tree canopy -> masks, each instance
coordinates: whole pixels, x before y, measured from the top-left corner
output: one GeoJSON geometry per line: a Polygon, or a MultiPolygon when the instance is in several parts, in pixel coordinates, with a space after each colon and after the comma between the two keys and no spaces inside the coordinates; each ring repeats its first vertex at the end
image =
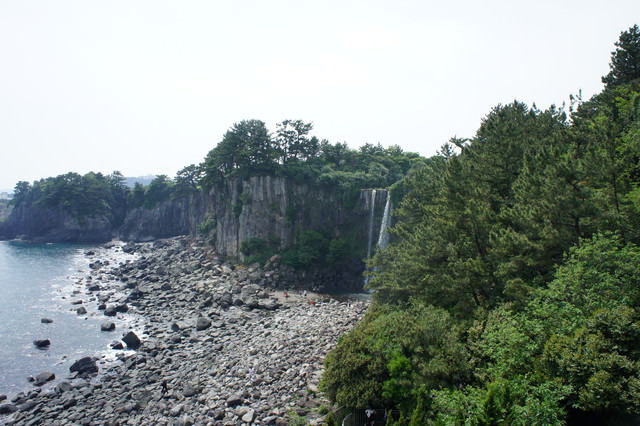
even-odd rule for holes
{"type": "Polygon", "coordinates": [[[371,262],[373,305],[366,317],[327,358],[323,385],[329,397],[338,404],[356,408],[379,407],[396,408],[420,424],[636,424],[640,418],[640,307],[638,266],[640,259],[640,87],[637,70],[640,48],[640,30],[635,26],[623,32],[612,55],[611,73],[603,78],[607,88],[586,102],[580,101],[570,115],[555,107],[543,110],[517,102],[492,108],[472,139],[453,139],[403,183],[406,195],[396,212],[397,224],[389,231],[394,237],[388,248],[378,252],[371,262]],[[444,319],[446,327],[433,319],[444,319]]]}

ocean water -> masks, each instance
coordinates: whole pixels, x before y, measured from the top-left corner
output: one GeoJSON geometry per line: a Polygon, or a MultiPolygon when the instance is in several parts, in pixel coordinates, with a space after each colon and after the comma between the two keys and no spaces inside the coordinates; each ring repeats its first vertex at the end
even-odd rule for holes
{"type": "Polygon", "coordinates": [[[57,380],[69,376],[69,366],[76,360],[84,356],[96,356],[109,357],[109,343],[122,337],[122,326],[130,319],[121,317],[115,320],[117,328],[115,332],[100,332],[101,322],[114,319],[104,317],[97,307],[96,298],[85,290],[84,282],[90,271],[89,264],[91,259],[84,253],[88,250],[106,250],[84,245],[58,244],[38,244],[8,241],[0,241],[0,394],[11,395],[33,386],[26,379],[45,371],[54,372],[57,380]],[[49,339],[52,343],[46,350],[37,349],[32,342],[37,339],[49,339]],[[76,308],[83,306],[90,312],[83,316],[76,315],[76,308]],[[41,323],[42,317],[54,320],[49,324],[41,323]],[[71,301],[83,300],[83,305],[75,305],[71,301]]]}

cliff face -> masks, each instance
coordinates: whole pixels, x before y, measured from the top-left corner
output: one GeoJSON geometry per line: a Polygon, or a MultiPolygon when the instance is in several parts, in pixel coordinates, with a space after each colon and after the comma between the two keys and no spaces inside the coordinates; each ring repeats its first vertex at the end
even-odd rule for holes
{"type": "MultiPolygon", "coordinates": [[[[215,223],[215,247],[219,254],[245,261],[242,245],[252,239],[259,239],[266,243],[272,253],[297,245],[301,235],[310,230],[318,232],[327,240],[346,239],[352,242],[350,253],[345,253],[345,261],[332,269],[313,264],[301,275],[301,281],[321,283],[325,287],[338,283],[340,288],[357,288],[362,286],[363,258],[373,254],[378,240],[388,194],[386,190],[362,190],[348,195],[337,190],[299,184],[289,178],[261,176],[246,180],[236,179],[227,181],[224,187],[213,190],[208,194],[201,193],[184,199],[164,202],[151,209],[138,208],[129,212],[121,225],[115,226],[104,216],[76,218],[63,211],[20,206],[15,208],[5,223],[0,224],[0,238],[21,238],[36,241],[65,242],[104,242],[116,237],[126,241],[144,241],[188,234],[197,235],[199,226],[204,222],[215,223]]],[[[294,275],[290,280],[297,281],[294,275]]]]}
{"type": "Polygon", "coordinates": [[[16,238],[21,238],[34,241],[51,242],[103,242],[112,239],[113,226],[106,216],[84,217],[76,217],[60,209],[46,209],[35,207],[26,208],[22,205],[14,208],[9,216],[0,229],[0,237],[7,239],[16,238]]]}
{"type": "Polygon", "coordinates": [[[373,229],[372,245],[376,244],[387,195],[387,190],[377,190],[378,197],[372,201],[372,190],[363,190],[347,201],[338,196],[336,191],[320,189],[298,184],[286,178],[264,176],[251,178],[245,181],[239,179],[228,182],[223,191],[213,194],[214,203],[212,212],[217,220],[216,235],[216,248],[219,253],[243,259],[243,255],[240,250],[243,243],[252,238],[259,238],[266,241],[279,243],[280,248],[290,247],[295,244],[298,235],[306,230],[313,230],[325,233],[334,238],[351,234],[362,242],[363,247],[367,245],[369,229],[373,229]]]}
{"type": "Polygon", "coordinates": [[[138,208],[128,213],[123,224],[116,232],[119,239],[126,241],[134,241],[139,242],[182,235],[194,234],[198,226],[204,219],[206,215],[211,209],[211,200],[202,193],[194,196],[174,201],[164,201],[152,209],[138,208]]]}

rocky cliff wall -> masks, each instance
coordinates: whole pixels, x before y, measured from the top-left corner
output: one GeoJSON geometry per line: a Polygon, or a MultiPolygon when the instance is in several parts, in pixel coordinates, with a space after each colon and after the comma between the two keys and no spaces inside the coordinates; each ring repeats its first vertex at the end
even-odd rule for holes
{"type": "Polygon", "coordinates": [[[102,242],[110,240],[113,234],[113,226],[106,216],[84,217],[76,217],[60,209],[45,209],[34,206],[27,208],[23,206],[18,206],[12,210],[10,215],[0,228],[0,237],[4,239],[20,238],[33,241],[52,242],[102,242]]]}
{"type": "Polygon", "coordinates": [[[362,190],[357,194],[345,197],[334,189],[324,189],[296,183],[290,179],[278,177],[262,176],[243,181],[239,179],[228,182],[224,189],[212,194],[214,200],[213,209],[209,214],[214,214],[217,222],[216,231],[216,248],[219,253],[243,259],[241,248],[243,243],[253,238],[259,238],[267,242],[279,244],[279,248],[289,247],[295,244],[299,234],[307,230],[314,230],[334,238],[343,237],[350,234],[363,243],[363,247],[367,246],[369,229],[373,229],[374,236],[372,246],[376,243],[387,195],[387,190],[377,190],[377,198],[372,199],[372,190],[362,190]]]}
{"type": "Polygon", "coordinates": [[[174,236],[195,234],[199,224],[203,222],[206,216],[212,209],[211,198],[203,194],[198,194],[184,199],[163,202],[151,209],[137,208],[128,213],[123,224],[116,231],[117,237],[124,241],[133,241],[138,242],[149,241],[159,238],[166,238],[174,236]]]}

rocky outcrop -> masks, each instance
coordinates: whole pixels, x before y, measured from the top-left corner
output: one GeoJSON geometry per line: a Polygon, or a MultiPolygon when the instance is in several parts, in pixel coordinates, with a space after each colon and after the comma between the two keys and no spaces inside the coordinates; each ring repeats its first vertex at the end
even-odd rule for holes
{"type": "Polygon", "coordinates": [[[311,230],[323,232],[333,238],[351,235],[361,241],[367,241],[369,229],[371,208],[373,208],[373,228],[377,237],[387,195],[387,190],[377,190],[378,196],[371,207],[371,190],[363,190],[355,194],[343,194],[333,188],[311,187],[305,184],[299,184],[291,179],[267,176],[257,176],[244,180],[236,179],[228,181],[224,189],[212,194],[215,201],[212,213],[217,220],[216,237],[216,250],[223,255],[236,257],[243,261],[242,244],[254,237],[269,242],[277,241],[281,248],[293,246],[300,232],[311,230]]]}
{"type": "Polygon", "coordinates": [[[33,241],[52,242],[102,242],[109,241],[113,236],[113,225],[106,216],[82,217],[73,216],[61,209],[51,209],[34,206],[28,208],[20,205],[13,209],[10,215],[0,227],[0,238],[5,239],[21,238],[33,241]]]}
{"type": "Polygon", "coordinates": [[[151,209],[147,209],[143,207],[137,208],[128,213],[124,222],[117,232],[120,240],[139,242],[150,241],[160,238],[166,238],[181,235],[195,234],[199,225],[205,218],[212,206],[209,197],[204,194],[198,194],[193,196],[177,200],[163,202],[151,209]]]}

